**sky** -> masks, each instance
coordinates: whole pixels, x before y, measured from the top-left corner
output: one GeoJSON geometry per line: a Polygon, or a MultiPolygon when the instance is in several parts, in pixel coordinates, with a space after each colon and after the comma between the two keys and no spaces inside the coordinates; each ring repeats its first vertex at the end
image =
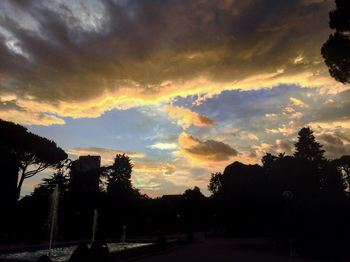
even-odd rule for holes
{"type": "MultiPolygon", "coordinates": [[[[336,158],[350,153],[350,86],[340,84],[331,78],[320,54],[321,46],[332,32],[328,26],[328,12],[335,8],[333,0],[148,0],[55,0],[39,1],[1,0],[0,5],[0,118],[24,125],[32,132],[53,140],[68,153],[70,158],[75,159],[80,155],[102,155],[103,166],[110,164],[117,153],[126,153],[132,159],[134,166],[132,178],[134,186],[151,197],[181,193],[188,188],[197,186],[208,196],[207,186],[211,173],[222,172],[227,165],[235,161],[256,164],[266,152],[292,154],[298,131],[304,126],[310,126],[319,142],[323,144],[328,158],[336,158]]],[[[23,194],[29,194],[39,181],[50,174],[46,172],[24,182],[23,194]]]]}

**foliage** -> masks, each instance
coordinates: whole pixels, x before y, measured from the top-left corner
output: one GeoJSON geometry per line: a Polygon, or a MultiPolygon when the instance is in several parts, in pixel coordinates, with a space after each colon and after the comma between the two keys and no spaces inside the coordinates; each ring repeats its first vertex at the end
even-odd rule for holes
{"type": "Polygon", "coordinates": [[[278,159],[278,157],[270,153],[266,153],[262,158],[261,163],[262,161],[264,171],[268,174],[271,173],[272,170],[275,163],[278,159]]]}
{"type": "Polygon", "coordinates": [[[349,192],[350,190],[349,185],[350,187],[350,156],[342,156],[341,158],[333,160],[332,163],[335,167],[340,176],[342,177],[343,181],[343,185],[346,191],[349,192]]]}
{"type": "Polygon", "coordinates": [[[277,160],[276,160],[269,174],[270,176],[270,182],[276,195],[281,196],[284,191],[290,191],[294,194],[304,198],[307,195],[314,195],[318,193],[320,188],[320,179],[318,173],[318,169],[316,165],[308,160],[303,158],[299,158],[291,156],[286,156],[277,160]]]}
{"type": "Polygon", "coordinates": [[[220,190],[222,185],[221,183],[222,173],[218,172],[216,173],[212,173],[211,176],[208,186],[208,190],[214,195],[218,193],[220,190]]]}
{"type": "Polygon", "coordinates": [[[185,190],[184,194],[183,195],[186,201],[187,200],[194,201],[203,200],[205,197],[201,192],[199,188],[200,187],[195,186],[193,189],[189,189],[185,190]]]}
{"type": "MultiPolygon", "coordinates": [[[[295,145],[295,152],[292,157],[284,154],[274,155],[267,152],[262,158],[262,168],[258,165],[247,165],[237,162],[226,167],[223,174],[219,173],[212,174],[208,187],[212,194],[212,200],[214,204],[214,210],[220,223],[225,225],[228,231],[237,234],[247,234],[260,232],[270,228],[278,235],[285,236],[294,231],[300,235],[310,237],[311,233],[306,230],[299,232],[300,228],[310,228],[310,230],[320,230],[320,226],[331,230],[331,224],[324,225],[324,220],[314,223],[320,213],[329,212],[334,205],[341,209],[336,214],[346,214],[344,201],[345,194],[349,189],[350,157],[346,156],[330,161],[323,156],[325,152],[315,138],[310,128],[304,127],[298,132],[298,139],[295,145]],[[290,192],[291,197],[288,201],[283,196],[285,192],[290,192]]],[[[335,215],[332,219],[336,220],[335,215]]]]}
{"type": "Polygon", "coordinates": [[[205,223],[206,213],[206,208],[205,206],[206,202],[206,198],[201,192],[199,188],[196,186],[192,189],[188,189],[183,193],[181,205],[182,205],[183,213],[186,225],[186,229],[188,234],[188,241],[194,236],[190,233],[195,227],[205,223]]]}
{"type": "Polygon", "coordinates": [[[65,174],[64,173],[62,169],[57,172],[53,174],[48,178],[44,178],[40,184],[35,188],[32,194],[33,197],[37,197],[41,196],[46,197],[50,197],[54,190],[57,184],[61,196],[68,192],[69,188],[69,177],[65,174]]]}
{"type": "MultiPolygon", "coordinates": [[[[110,237],[118,238],[125,224],[128,234],[153,234],[157,232],[181,233],[186,232],[189,237],[193,231],[211,229],[242,236],[272,236],[287,241],[292,236],[298,243],[298,247],[320,246],[327,247],[324,243],[335,242],[334,246],[338,246],[337,239],[340,234],[346,235],[347,222],[350,215],[349,208],[350,202],[347,193],[349,189],[350,155],[333,160],[325,160],[323,148],[316,140],[311,129],[305,128],[300,130],[298,140],[295,144],[295,155],[291,156],[281,154],[277,156],[269,153],[262,157],[262,165],[247,165],[239,162],[235,162],[227,166],[222,173],[212,173],[208,188],[213,195],[209,198],[205,197],[198,187],[188,189],[181,195],[166,195],[157,199],[150,199],[141,195],[132,185],[131,178],[133,165],[131,159],[125,155],[116,155],[113,164],[94,171],[101,171],[107,186],[106,192],[73,191],[72,182],[65,174],[65,168],[59,169],[50,177],[44,179],[31,195],[23,198],[18,202],[18,213],[12,218],[19,218],[12,222],[16,227],[15,231],[32,240],[34,235],[43,240],[46,230],[45,225],[49,208],[50,196],[55,186],[58,185],[61,193],[59,213],[60,238],[64,239],[89,238],[94,210],[98,210],[99,220],[99,237],[103,239],[110,237]],[[290,193],[288,198],[284,197],[286,192],[290,193]]],[[[85,181],[90,175],[88,171],[80,177],[85,181]]]]}
{"type": "Polygon", "coordinates": [[[322,174],[322,186],[321,190],[325,193],[326,193],[330,196],[334,197],[341,196],[343,195],[347,185],[341,170],[339,167],[339,159],[338,159],[331,161],[327,161],[322,174]]]}
{"type": "Polygon", "coordinates": [[[130,159],[127,155],[123,154],[117,154],[112,165],[105,168],[104,173],[107,178],[107,191],[109,192],[114,189],[112,188],[115,186],[119,184],[124,186],[126,187],[130,187],[131,185],[131,178],[132,168],[133,166],[130,159]]]}
{"type": "Polygon", "coordinates": [[[349,84],[350,82],[350,11],[350,2],[347,0],[336,0],[336,10],[330,12],[329,16],[330,20],[329,25],[331,29],[335,29],[335,33],[330,35],[328,40],[322,45],[321,53],[327,66],[328,66],[330,75],[336,80],[342,83],[349,84]]]}
{"type": "Polygon", "coordinates": [[[304,159],[311,162],[316,162],[320,163],[324,161],[325,160],[324,153],[325,152],[322,148],[322,145],[317,142],[314,137],[313,132],[309,127],[303,127],[298,133],[298,140],[295,144],[296,152],[295,150],[294,156],[297,158],[304,159]]]}
{"type": "Polygon", "coordinates": [[[0,150],[2,155],[16,163],[20,174],[20,178],[17,187],[17,200],[20,196],[21,188],[24,180],[33,176],[49,167],[56,168],[60,167],[65,159],[67,158],[67,154],[52,141],[29,132],[25,127],[6,121],[0,120],[0,135],[1,139],[0,146],[0,150]]]}

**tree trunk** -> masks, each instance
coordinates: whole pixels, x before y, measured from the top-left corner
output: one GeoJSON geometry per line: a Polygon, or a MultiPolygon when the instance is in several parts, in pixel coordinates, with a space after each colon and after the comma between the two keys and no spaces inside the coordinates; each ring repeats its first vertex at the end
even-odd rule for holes
{"type": "Polygon", "coordinates": [[[0,174],[0,208],[1,212],[0,221],[0,234],[4,238],[0,240],[6,240],[5,236],[10,234],[13,228],[14,224],[15,211],[17,199],[17,191],[19,171],[17,163],[7,155],[8,156],[4,156],[0,154],[0,167],[1,165],[0,174]]]}
{"type": "Polygon", "coordinates": [[[17,188],[17,193],[16,200],[18,201],[20,197],[21,189],[21,188],[23,184],[23,182],[25,178],[25,174],[23,171],[19,182],[17,188]]]}
{"type": "Polygon", "coordinates": [[[17,200],[17,191],[18,181],[19,171],[18,167],[15,162],[10,159],[0,159],[0,164],[1,168],[0,173],[0,205],[1,207],[6,206],[11,206],[15,204],[17,200]]]}

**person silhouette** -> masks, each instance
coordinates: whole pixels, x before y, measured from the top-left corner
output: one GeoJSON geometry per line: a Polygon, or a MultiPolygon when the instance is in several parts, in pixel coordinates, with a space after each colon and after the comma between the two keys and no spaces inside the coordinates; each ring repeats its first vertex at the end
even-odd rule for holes
{"type": "Polygon", "coordinates": [[[80,243],[76,249],[74,251],[71,256],[69,260],[69,262],[76,262],[83,261],[87,261],[89,257],[89,249],[86,243],[80,243]]]}

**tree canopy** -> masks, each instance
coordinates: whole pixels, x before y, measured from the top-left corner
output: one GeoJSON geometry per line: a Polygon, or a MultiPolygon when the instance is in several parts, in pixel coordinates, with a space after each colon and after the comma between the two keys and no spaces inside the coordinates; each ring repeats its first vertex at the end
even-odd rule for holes
{"type": "Polygon", "coordinates": [[[335,30],[335,33],[331,34],[326,42],[322,45],[321,53],[327,66],[328,66],[330,75],[336,80],[342,83],[349,84],[350,82],[350,10],[350,2],[347,0],[336,0],[336,9],[330,12],[329,15],[330,20],[329,23],[330,28],[335,30]]]}
{"type": "Polygon", "coordinates": [[[138,196],[138,191],[132,185],[131,181],[131,177],[133,165],[130,158],[124,154],[117,154],[112,165],[104,168],[103,172],[105,177],[107,178],[107,193],[111,194],[115,196],[119,195],[122,196],[129,196],[137,194],[138,196]]]}
{"type": "Polygon", "coordinates": [[[317,142],[313,134],[313,131],[308,127],[303,127],[298,133],[298,140],[295,144],[295,148],[296,150],[294,154],[296,158],[304,159],[311,162],[321,162],[325,160],[324,155],[324,151],[321,144],[317,142]]]}
{"type": "Polygon", "coordinates": [[[59,171],[53,174],[48,178],[44,178],[40,184],[34,190],[32,194],[33,197],[41,196],[47,198],[49,198],[57,185],[59,189],[60,195],[62,195],[69,191],[69,176],[65,175],[62,170],[57,170],[59,171]]]}
{"type": "Polygon", "coordinates": [[[211,176],[210,181],[208,185],[208,189],[213,195],[217,194],[220,190],[222,185],[221,184],[221,180],[222,174],[219,172],[215,173],[212,173],[211,176]]]}
{"type": "MultiPolygon", "coordinates": [[[[16,166],[17,172],[18,173],[4,174],[4,176],[16,176],[16,182],[20,174],[20,178],[17,184],[17,192],[16,199],[20,197],[21,188],[24,180],[31,177],[44,170],[50,167],[55,168],[62,166],[63,161],[67,159],[67,154],[52,141],[34,134],[30,132],[23,126],[2,120],[0,120],[0,148],[2,159],[4,166],[10,165],[11,163],[16,166]]],[[[5,173],[8,168],[5,167],[5,173]]]]}

